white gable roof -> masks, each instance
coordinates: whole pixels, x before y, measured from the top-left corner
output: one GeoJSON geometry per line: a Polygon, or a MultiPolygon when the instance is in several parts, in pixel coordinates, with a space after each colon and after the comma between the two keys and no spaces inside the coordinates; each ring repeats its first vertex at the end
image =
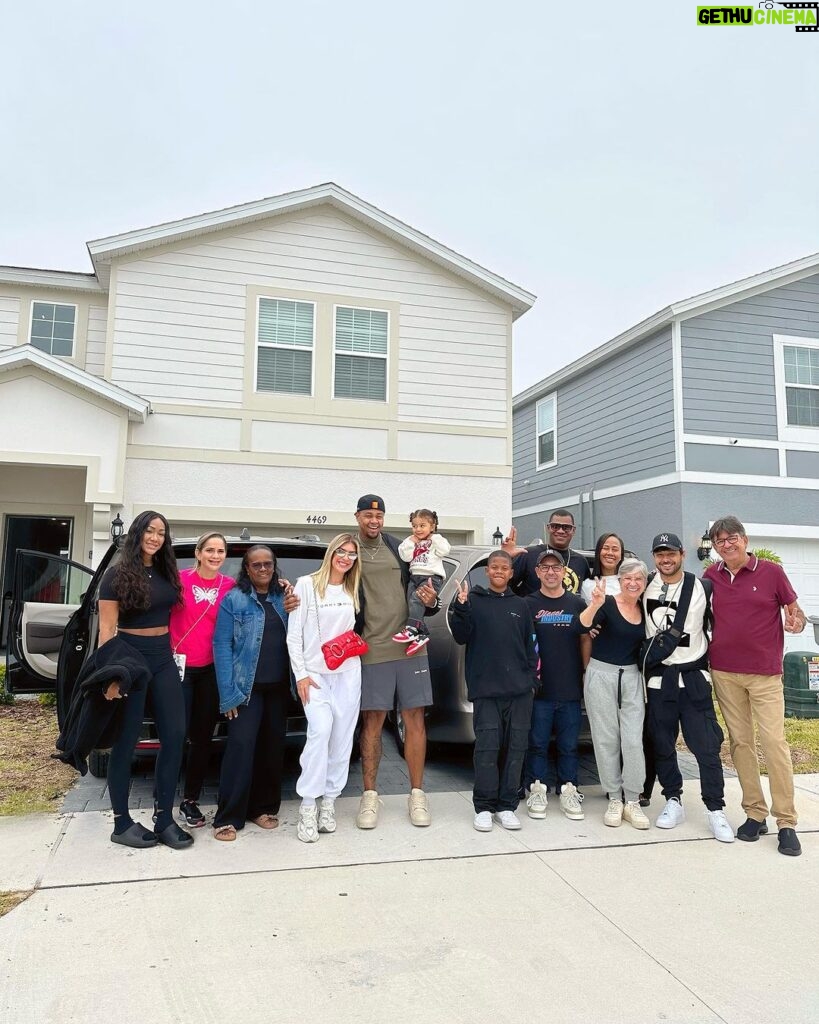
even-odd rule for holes
{"type": "Polygon", "coordinates": [[[28,285],[41,288],[57,289],[104,294],[105,289],[101,286],[95,274],[78,272],[7,266],[0,266],[0,284],[28,285]]]}
{"type": "Polygon", "coordinates": [[[513,408],[517,408],[548,393],[561,384],[607,359],[616,353],[634,344],[677,319],[682,321],[809,276],[819,271],[819,252],[671,304],[663,309],[518,394],[513,400],[513,408]]]}
{"type": "Polygon", "coordinates": [[[199,236],[228,227],[234,227],[323,204],[328,204],[384,235],[431,260],[511,306],[515,318],[530,309],[536,299],[534,295],[511,283],[375,207],[333,183],[326,183],[309,188],[171,222],[88,242],[88,250],[100,281],[107,283],[108,269],[113,258],[145,250],[152,247],[199,236]]]}
{"type": "Polygon", "coordinates": [[[62,381],[72,384],[89,392],[109,403],[127,410],[130,420],[137,422],[144,423],[151,410],[149,401],[124,389],[28,344],[8,349],[0,353],[0,373],[23,367],[32,367],[41,369],[62,381]]]}

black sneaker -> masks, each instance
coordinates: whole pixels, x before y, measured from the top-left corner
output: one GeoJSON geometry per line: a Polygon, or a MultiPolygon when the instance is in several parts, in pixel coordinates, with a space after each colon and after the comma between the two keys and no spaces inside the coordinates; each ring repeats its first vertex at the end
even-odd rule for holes
{"type": "Polygon", "coordinates": [[[179,818],[187,823],[188,826],[195,828],[201,827],[205,825],[205,817],[195,801],[193,800],[184,800],[180,803],[179,810],[179,818]]]}
{"type": "Polygon", "coordinates": [[[760,822],[749,818],[738,828],[736,834],[737,839],[747,842],[754,842],[758,840],[760,836],[768,834],[768,828],[765,821],[760,822]]]}
{"type": "Polygon", "coordinates": [[[801,845],[794,829],[789,827],[779,829],[778,838],[779,836],[778,852],[785,855],[795,857],[801,855],[801,845]]]}

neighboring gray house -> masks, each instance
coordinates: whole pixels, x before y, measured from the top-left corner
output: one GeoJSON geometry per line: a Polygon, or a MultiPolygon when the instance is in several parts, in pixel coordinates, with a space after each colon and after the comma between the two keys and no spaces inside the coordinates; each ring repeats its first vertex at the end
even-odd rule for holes
{"type": "Polygon", "coordinates": [[[513,400],[513,520],[523,544],[543,534],[547,512],[561,505],[572,510],[578,523],[576,546],[591,547],[601,531],[617,531],[641,557],[649,557],[651,537],[662,529],[678,532],[687,548],[689,568],[698,568],[696,552],[702,534],[719,515],[733,512],[745,522],[753,545],[773,548],[780,555],[808,613],[819,614],[819,258],[817,254],[671,305],[520,394],[513,400]]]}

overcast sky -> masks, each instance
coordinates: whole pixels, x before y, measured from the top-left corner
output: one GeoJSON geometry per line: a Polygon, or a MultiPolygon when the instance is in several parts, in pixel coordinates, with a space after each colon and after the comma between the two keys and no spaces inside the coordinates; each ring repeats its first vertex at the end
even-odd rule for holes
{"type": "Polygon", "coordinates": [[[0,263],[88,271],[87,240],[331,180],[537,295],[536,305],[516,326],[514,388],[518,392],[670,302],[819,250],[818,132],[819,34],[797,34],[792,27],[697,27],[695,0],[566,3],[423,0],[405,5],[365,2],[233,3],[179,0],[128,5],[78,1],[70,4],[33,2],[5,7],[0,44],[0,263]]]}

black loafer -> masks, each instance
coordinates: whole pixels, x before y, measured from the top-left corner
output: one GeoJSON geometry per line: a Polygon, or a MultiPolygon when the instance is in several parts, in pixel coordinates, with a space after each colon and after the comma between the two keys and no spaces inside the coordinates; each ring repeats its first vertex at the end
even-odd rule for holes
{"type": "Polygon", "coordinates": [[[181,828],[176,823],[172,823],[163,830],[155,833],[157,840],[161,843],[173,849],[179,850],[187,848],[193,845],[194,839],[192,835],[181,828]]]}
{"type": "Polygon", "coordinates": [[[749,842],[754,842],[758,840],[760,836],[768,834],[768,828],[765,821],[759,822],[753,819],[748,818],[743,825],[739,826],[736,833],[736,838],[742,841],[749,842]]]}
{"type": "Polygon", "coordinates": [[[802,849],[794,828],[787,827],[779,830],[778,836],[779,840],[778,847],[778,852],[785,855],[795,857],[801,855],[802,849]]]}
{"type": "Polygon", "coordinates": [[[129,828],[122,833],[112,833],[110,838],[112,842],[121,845],[139,849],[144,848],[155,847],[158,843],[158,838],[155,833],[145,828],[140,823],[133,823],[129,828]]]}

